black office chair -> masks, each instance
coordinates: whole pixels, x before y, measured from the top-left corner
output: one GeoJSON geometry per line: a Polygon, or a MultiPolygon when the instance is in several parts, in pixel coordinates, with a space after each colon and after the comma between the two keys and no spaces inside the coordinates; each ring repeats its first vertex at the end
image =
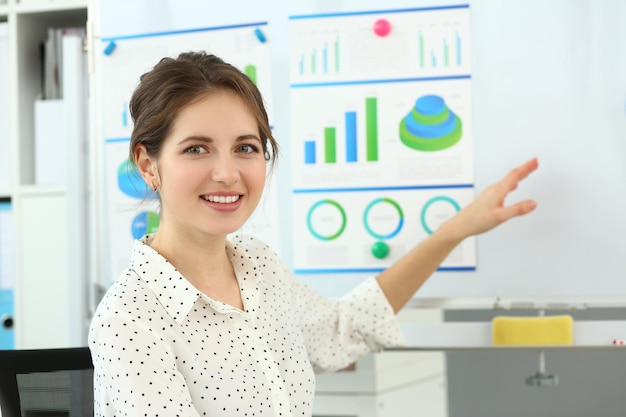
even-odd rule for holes
{"type": "Polygon", "coordinates": [[[80,417],[93,416],[93,365],[90,352],[86,346],[76,348],[24,350],[0,350],[0,403],[1,417],[80,417]]]}

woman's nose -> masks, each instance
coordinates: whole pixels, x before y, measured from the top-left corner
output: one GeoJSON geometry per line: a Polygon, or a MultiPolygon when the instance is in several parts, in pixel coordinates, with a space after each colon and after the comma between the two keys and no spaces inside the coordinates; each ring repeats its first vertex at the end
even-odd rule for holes
{"type": "Polygon", "coordinates": [[[220,182],[224,183],[228,185],[236,182],[239,177],[239,170],[235,160],[229,155],[220,155],[213,158],[212,176],[213,181],[220,182]]]}

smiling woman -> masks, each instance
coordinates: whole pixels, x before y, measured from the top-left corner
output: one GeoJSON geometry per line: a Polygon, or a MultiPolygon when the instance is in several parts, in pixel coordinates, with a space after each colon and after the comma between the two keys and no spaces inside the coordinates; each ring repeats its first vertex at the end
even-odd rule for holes
{"type": "Polygon", "coordinates": [[[340,299],[325,299],[295,278],[291,272],[269,247],[252,236],[231,236],[250,218],[263,193],[268,160],[272,165],[278,153],[259,91],[251,80],[234,67],[205,52],[192,52],[161,60],[151,71],[143,75],[129,105],[134,122],[129,157],[149,186],[158,192],[161,205],[159,230],[136,241],[129,266],[102,299],[90,327],[89,343],[94,363],[95,416],[139,415],[216,416],[311,416],[316,372],[342,369],[367,353],[404,343],[395,315],[446,257],[465,237],[484,232],[515,216],[529,213],[536,205],[530,200],[504,207],[503,200],[537,165],[536,159],[530,160],[490,187],[387,270],[371,278],[340,299]]]}
{"type": "Polygon", "coordinates": [[[141,174],[146,182],[159,190],[162,220],[159,231],[150,245],[169,259],[177,259],[176,251],[187,250],[171,243],[187,239],[184,235],[200,233],[220,239],[225,235],[237,231],[251,215],[259,202],[265,184],[266,168],[260,127],[243,99],[232,90],[221,89],[204,94],[179,111],[162,143],[158,156],[150,155],[145,145],[139,142],[134,148],[134,159],[141,174]]]}

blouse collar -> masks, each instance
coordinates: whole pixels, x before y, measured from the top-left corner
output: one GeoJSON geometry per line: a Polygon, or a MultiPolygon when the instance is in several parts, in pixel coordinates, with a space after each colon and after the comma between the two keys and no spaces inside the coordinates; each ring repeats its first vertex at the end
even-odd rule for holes
{"type": "Polygon", "coordinates": [[[218,313],[231,314],[243,314],[255,312],[258,307],[258,301],[259,285],[262,281],[261,269],[258,263],[244,246],[241,238],[237,236],[227,239],[226,244],[226,250],[232,262],[239,286],[244,307],[243,311],[235,307],[211,298],[200,291],[194,286],[166,259],[149,245],[154,235],[147,235],[135,241],[131,257],[130,267],[147,285],[167,312],[178,324],[182,324],[199,298],[218,313]]]}

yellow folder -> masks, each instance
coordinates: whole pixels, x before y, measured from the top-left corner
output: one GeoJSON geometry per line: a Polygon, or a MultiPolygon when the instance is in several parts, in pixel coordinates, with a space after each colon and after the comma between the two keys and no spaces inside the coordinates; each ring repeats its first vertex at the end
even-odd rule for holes
{"type": "Polygon", "coordinates": [[[492,339],[493,345],[569,345],[573,344],[573,318],[568,315],[554,315],[552,316],[520,317],[502,316],[495,317],[492,321],[492,339]]]}

